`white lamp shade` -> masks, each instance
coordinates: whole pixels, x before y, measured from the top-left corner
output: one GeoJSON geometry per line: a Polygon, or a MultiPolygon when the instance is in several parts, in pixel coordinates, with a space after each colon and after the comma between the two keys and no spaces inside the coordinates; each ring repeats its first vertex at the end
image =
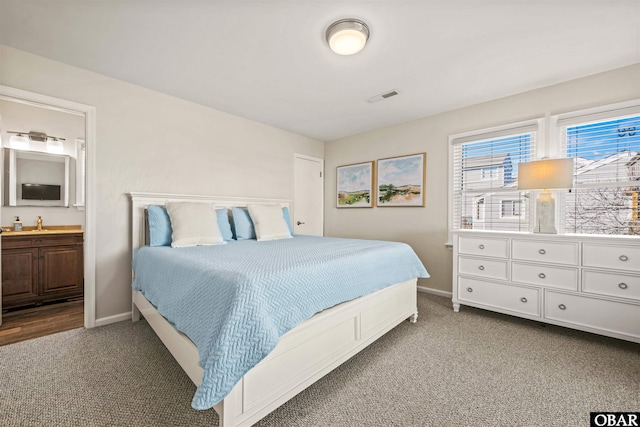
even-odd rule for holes
{"type": "Polygon", "coordinates": [[[365,23],[361,21],[353,19],[346,19],[335,22],[327,29],[326,36],[327,41],[332,51],[340,55],[351,55],[356,53],[363,49],[369,37],[369,30],[365,23]]]}
{"type": "Polygon", "coordinates": [[[574,163],[574,159],[570,158],[563,159],[541,160],[518,164],[518,190],[546,189],[569,188],[573,187],[574,163]]]}

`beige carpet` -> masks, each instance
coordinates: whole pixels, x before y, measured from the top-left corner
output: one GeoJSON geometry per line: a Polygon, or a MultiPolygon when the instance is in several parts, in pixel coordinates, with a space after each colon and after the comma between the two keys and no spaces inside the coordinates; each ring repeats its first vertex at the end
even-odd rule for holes
{"type": "MultiPolygon", "coordinates": [[[[420,316],[417,324],[404,323],[257,424],[263,426],[588,426],[589,411],[638,411],[640,407],[640,345],[465,307],[458,313],[453,313],[449,300],[419,293],[420,316]]],[[[195,388],[145,322],[123,322],[90,330],[79,329],[26,342],[0,347],[0,426],[217,426],[217,417],[213,410],[203,412],[192,410],[190,404],[195,388]]]]}

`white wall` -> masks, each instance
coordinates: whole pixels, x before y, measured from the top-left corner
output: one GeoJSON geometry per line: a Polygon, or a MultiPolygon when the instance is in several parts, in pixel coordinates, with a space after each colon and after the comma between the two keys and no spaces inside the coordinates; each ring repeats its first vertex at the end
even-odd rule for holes
{"type": "Polygon", "coordinates": [[[0,84],[96,107],[96,229],[96,315],[98,319],[130,311],[131,252],[130,247],[130,205],[127,192],[136,191],[284,198],[292,198],[294,152],[321,158],[324,154],[324,143],[120,81],[0,45],[0,84]]]}
{"type": "Polygon", "coordinates": [[[330,236],[342,236],[404,241],[411,245],[423,261],[431,275],[431,279],[421,279],[419,285],[451,293],[452,252],[444,246],[448,238],[447,222],[448,172],[448,135],[591,107],[640,98],[640,64],[631,66],[549,87],[489,102],[330,142],[325,144],[325,235],[330,236]],[[336,166],[419,152],[427,152],[426,208],[399,208],[335,209],[336,190],[335,171],[336,166]]]}
{"type": "Polygon", "coordinates": [[[449,135],[588,107],[640,98],[640,64],[378,130],[323,144],[317,141],[80,69],[0,45],[0,84],[94,106],[97,110],[96,193],[97,249],[96,317],[101,318],[130,311],[130,223],[127,191],[143,191],[284,198],[292,198],[293,153],[325,158],[325,234],[329,236],[362,237],[404,241],[412,245],[432,275],[431,279],[421,280],[420,285],[444,291],[451,291],[451,252],[443,246],[447,240],[447,143],[449,135]],[[427,152],[426,208],[335,209],[335,167],[341,165],[418,152],[427,152]]]}
{"type": "MultiPolygon", "coordinates": [[[[4,227],[11,227],[15,216],[19,216],[24,226],[35,226],[38,215],[42,216],[45,226],[50,225],[79,225],[84,229],[85,221],[84,211],[71,206],[75,203],[75,176],[76,138],[84,139],[85,125],[84,117],[68,113],[6,100],[0,99],[0,137],[3,147],[9,147],[10,134],[6,131],[32,131],[43,132],[53,136],[65,138],[63,144],[64,150],[63,154],[68,155],[72,158],[70,162],[69,187],[69,207],[2,207],[0,214],[0,224],[4,227]]],[[[34,145],[41,145],[44,150],[44,144],[34,143],[34,145]]],[[[34,202],[30,204],[38,204],[43,202],[34,202]]]]}

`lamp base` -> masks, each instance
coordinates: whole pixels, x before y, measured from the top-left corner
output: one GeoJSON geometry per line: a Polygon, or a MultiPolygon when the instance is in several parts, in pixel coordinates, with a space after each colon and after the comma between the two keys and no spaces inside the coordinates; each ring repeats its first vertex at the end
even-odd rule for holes
{"type": "Polygon", "coordinates": [[[555,201],[551,193],[547,189],[545,191],[539,194],[536,203],[536,224],[534,228],[534,233],[553,234],[557,234],[557,231],[555,227],[555,201]]]}
{"type": "Polygon", "coordinates": [[[536,228],[534,228],[534,233],[547,234],[558,234],[557,231],[556,227],[546,228],[540,226],[536,226],[536,228]]]}

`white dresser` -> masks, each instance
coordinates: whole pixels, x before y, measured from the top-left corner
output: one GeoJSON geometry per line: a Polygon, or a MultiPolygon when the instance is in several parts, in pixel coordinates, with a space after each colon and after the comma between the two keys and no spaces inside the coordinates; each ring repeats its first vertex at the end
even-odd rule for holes
{"type": "Polygon", "coordinates": [[[461,304],[627,340],[640,343],[640,237],[583,236],[465,231],[453,232],[453,309],[458,312],[461,304]]]}

